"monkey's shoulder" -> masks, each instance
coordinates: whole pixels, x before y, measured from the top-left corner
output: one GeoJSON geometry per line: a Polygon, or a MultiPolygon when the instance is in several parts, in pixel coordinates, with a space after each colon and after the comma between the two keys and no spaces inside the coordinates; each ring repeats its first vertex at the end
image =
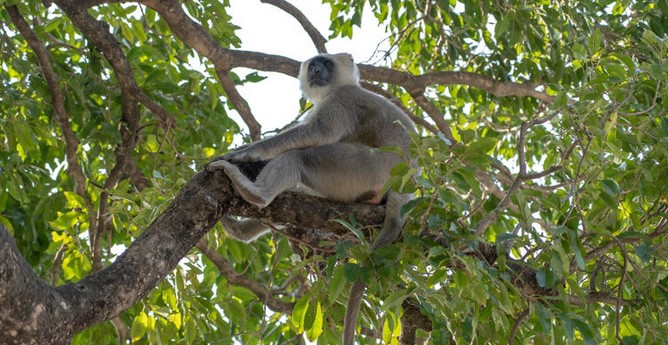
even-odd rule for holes
{"type": "Polygon", "coordinates": [[[388,100],[380,95],[365,89],[357,85],[345,85],[333,89],[327,97],[320,104],[322,108],[335,107],[341,107],[353,112],[361,112],[368,116],[374,113],[385,114],[389,112],[401,112],[397,107],[388,100]]]}

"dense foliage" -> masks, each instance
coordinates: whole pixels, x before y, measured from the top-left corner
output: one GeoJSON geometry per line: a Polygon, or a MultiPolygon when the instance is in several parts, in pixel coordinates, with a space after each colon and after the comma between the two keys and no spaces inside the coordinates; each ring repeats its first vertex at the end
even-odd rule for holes
{"type": "MultiPolygon", "coordinates": [[[[434,343],[492,343],[655,344],[668,340],[668,248],[666,244],[668,215],[668,1],[449,1],[323,0],[331,9],[330,38],[352,36],[369,24],[384,26],[391,48],[378,54],[378,61],[398,74],[362,67],[363,78],[399,100],[421,128],[412,148],[420,169],[416,172],[405,165],[393,169],[394,187],[417,195],[404,209],[408,220],[402,240],[378,253],[369,253],[359,224],[350,219],[340,220],[363,240],[348,238],[314,248],[275,233],[248,245],[229,238],[220,226],[206,236],[213,252],[206,256],[196,249],[146,297],[115,320],[86,329],[74,338],[74,344],[113,344],[131,339],[135,343],[281,344],[303,337],[319,343],[338,343],[350,282],[361,278],[370,284],[360,316],[361,343],[397,343],[401,329],[417,329],[418,337],[434,343]],[[248,282],[261,285],[286,309],[277,308],[255,294],[248,282]],[[243,282],[210,261],[216,256],[246,278],[243,282]],[[401,72],[424,76],[422,85],[400,77],[401,72]],[[378,22],[361,22],[364,11],[372,10],[378,22]],[[410,320],[408,310],[420,312],[410,320]]],[[[91,18],[108,23],[118,47],[106,48],[87,31],[68,0],[48,6],[38,1],[0,1],[0,188],[0,221],[13,235],[23,256],[40,276],[54,285],[77,281],[112,262],[158,216],[184,183],[210,159],[225,152],[241,127],[227,116],[231,109],[243,111],[223,76],[201,48],[175,36],[175,29],[153,0],[119,4],[112,1],[89,1],[91,18]],[[54,104],[55,92],[26,37],[10,14],[10,7],[18,11],[47,49],[64,105],[63,113],[54,104]]],[[[227,1],[187,1],[181,6],[223,48],[242,48],[227,1]]],[[[262,82],[262,72],[245,75],[229,74],[234,84],[262,82]]],[[[285,72],[276,60],[269,60],[260,70],[285,72]]],[[[250,65],[233,59],[226,68],[250,65]]]]}

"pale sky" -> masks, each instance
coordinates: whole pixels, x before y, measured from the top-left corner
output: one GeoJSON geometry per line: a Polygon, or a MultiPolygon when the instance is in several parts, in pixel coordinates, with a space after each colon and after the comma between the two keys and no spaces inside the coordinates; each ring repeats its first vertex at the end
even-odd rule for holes
{"type": "MultiPolygon", "coordinates": [[[[284,56],[300,61],[305,60],[317,54],[314,44],[296,19],[275,6],[262,3],[258,0],[230,0],[231,6],[229,10],[233,23],[242,28],[237,32],[243,43],[240,49],[284,56]]],[[[262,127],[263,132],[282,127],[291,122],[299,113],[299,101],[301,93],[297,79],[278,73],[259,72],[261,75],[269,77],[262,82],[239,87],[239,91],[249,104],[254,115],[262,127]]],[[[327,43],[326,47],[329,53],[347,52],[352,54],[356,62],[365,62],[371,58],[377,45],[387,36],[368,7],[362,20],[363,31],[356,27],[353,34],[353,39],[336,39],[327,43]]],[[[313,0],[290,0],[291,3],[302,11],[326,39],[329,35],[330,15],[329,6],[313,0]]],[[[248,133],[247,128],[236,112],[231,111],[229,115],[248,133]]],[[[237,68],[233,71],[242,77],[254,71],[244,68],[237,68]]],[[[387,49],[388,45],[386,41],[381,47],[387,49]]]]}

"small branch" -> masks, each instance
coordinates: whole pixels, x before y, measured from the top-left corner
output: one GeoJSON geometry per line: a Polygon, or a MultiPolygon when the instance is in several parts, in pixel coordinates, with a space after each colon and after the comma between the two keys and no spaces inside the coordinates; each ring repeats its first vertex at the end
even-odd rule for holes
{"type": "Polygon", "coordinates": [[[140,92],[135,95],[138,101],[151,111],[153,114],[157,116],[163,129],[173,129],[175,125],[176,120],[174,116],[168,112],[162,107],[153,101],[145,92],[140,92]]]}
{"type": "Polygon", "coordinates": [[[106,222],[109,203],[110,192],[120,181],[128,176],[128,172],[132,170],[130,164],[132,152],[137,142],[138,138],[140,115],[138,103],[140,101],[163,120],[163,122],[173,125],[174,119],[163,109],[149,98],[137,84],[134,78],[133,70],[120,45],[110,31],[109,25],[105,22],[98,21],[80,7],[85,4],[70,0],[56,0],[55,2],[70,19],[75,26],[99,49],[111,65],[121,90],[121,109],[122,121],[119,127],[121,137],[121,141],[114,151],[115,159],[115,164],[109,173],[100,196],[96,222],[91,224],[92,258],[93,270],[99,270],[102,266],[102,239],[107,231],[106,222]]]}
{"type": "MultiPolygon", "coordinates": [[[[58,84],[58,78],[53,69],[50,62],[50,54],[43,43],[32,30],[16,6],[5,6],[6,9],[12,21],[17,29],[26,40],[36,55],[39,64],[50,91],[52,104],[56,118],[60,126],[65,143],[67,169],[74,182],[74,189],[76,194],[80,196],[84,200],[89,217],[90,241],[91,247],[94,247],[94,236],[97,232],[98,226],[95,216],[95,209],[92,202],[86,193],[87,179],[78,161],[77,154],[79,142],[71,126],[68,114],[64,102],[65,98],[58,84]]],[[[52,281],[57,278],[52,276],[52,281]]]]}
{"type": "Polygon", "coordinates": [[[291,314],[294,307],[294,303],[284,302],[274,298],[271,291],[269,291],[260,284],[247,278],[242,274],[236,272],[230,264],[219,254],[214,250],[209,247],[208,243],[205,239],[201,239],[196,246],[209,260],[213,262],[223,276],[232,284],[242,286],[250,290],[265,304],[273,311],[287,314],[291,314]]]}
{"type": "Polygon", "coordinates": [[[53,69],[50,62],[50,55],[46,48],[29,26],[21,14],[16,6],[5,6],[6,9],[14,25],[27,42],[37,57],[39,65],[45,78],[51,94],[51,102],[57,119],[60,125],[66,146],[66,155],[69,172],[75,182],[75,192],[86,200],[88,200],[85,193],[86,185],[86,178],[77,160],[77,152],[79,143],[71,127],[68,114],[65,108],[64,101],[65,98],[58,84],[58,78],[53,69]]]}
{"type": "MultiPolygon", "coordinates": [[[[609,253],[611,248],[618,243],[618,241],[624,244],[631,244],[639,242],[644,241],[648,238],[653,239],[666,234],[666,230],[668,223],[668,221],[662,220],[657,226],[655,230],[650,234],[645,237],[630,237],[619,239],[615,238],[600,246],[594,249],[587,253],[584,257],[584,262],[590,261],[609,253]]],[[[570,272],[573,272],[577,266],[574,259],[570,267],[570,272]]]]}
{"type": "Polygon", "coordinates": [[[283,0],[261,0],[261,2],[273,5],[281,9],[289,14],[295,18],[301,25],[310,37],[314,44],[319,54],[323,53],[327,53],[325,45],[327,41],[317,29],[313,25],[300,10],[293,5],[283,0]]]}
{"type": "Polygon", "coordinates": [[[422,118],[415,115],[400,101],[392,94],[379,86],[378,85],[366,82],[361,82],[361,85],[366,89],[382,96],[389,100],[394,104],[400,108],[412,121],[422,127],[434,134],[438,134],[439,130],[431,124],[422,118]]]}
{"type": "Polygon", "coordinates": [[[436,107],[433,103],[426,99],[423,93],[425,91],[422,89],[419,91],[408,89],[409,94],[412,96],[418,106],[419,106],[426,112],[446,138],[451,141],[452,145],[459,143],[454,137],[450,128],[449,124],[444,120],[443,115],[436,107]]]}
{"type": "Polygon", "coordinates": [[[497,220],[501,212],[507,208],[510,202],[510,195],[514,193],[518,189],[521,184],[521,180],[518,175],[514,180],[510,187],[501,201],[492,212],[491,212],[480,221],[476,227],[476,231],[475,232],[477,236],[482,236],[489,226],[497,220]]]}
{"type": "Polygon", "coordinates": [[[622,313],[621,306],[624,287],[624,281],[626,277],[627,273],[628,265],[628,254],[624,245],[619,239],[615,238],[617,244],[622,252],[623,263],[622,272],[619,282],[618,287],[618,292],[616,301],[615,306],[616,306],[615,319],[615,335],[618,340],[622,343],[624,343],[620,335],[621,327],[620,328],[621,311],[622,313]]]}
{"type": "Polygon", "coordinates": [[[578,306],[598,303],[602,303],[618,307],[618,302],[620,306],[621,305],[628,306],[637,303],[637,301],[631,300],[618,300],[617,296],[613,296],[605,293],[599,292],[595,292],[587,295],[583,298],[571,295],[567,296],[568,303],[574,305],[578,306]]]}
{"type": "Polygon", "coordinates": [[[97,217],[97,228],[91,228],[92,251],[93,255],[92,259],[93,271],[102,269],[102,239],[105,233],[105,222],[111,189],[123,178],[123,171],[131,153],[137,142],[138,125],[140,116],[138,104],[134,96],[141,91],[134,80],[132,69],[119,44],[110,32],[108,23],[97,20],[79,8],[79,4],[71,0],[56,0],[55,2],[70,19],[75,26],[99,49],[111,65],[121,90],[121,106],[122,122],[119,127],[121,135],[121,141],[114,151],[116,161],[114,167],[110,170],[102,192],[101,191],[97,217]]]}
{"type": "MultiPolygon", "coordinates": [[[[532,120],[521,124],[518,142],[517,146],[519,171],[505,195],[495,209],[479,222],[476,228],[476,234],[481,237],[489,226],[499,218],[501,212],[507,208],[510,202],[510,196],[518,190],[522,185],[523,181],[543,177],[548,175],[561,169],[561,166],[554,166],[542,172],[527,174],[526,151],[526,133],[529,128],[546,122],[555,117],[558,112],[553,113],[540,118],[536,118],[532,120]]],[[[501,164],[496,164],[497,167],[502,166],[501,164]]],[[[502,172],[506,170],[500,168],[502,172]]]]}
{"type": "Polygon", "coordinates": [[[216,67],[216,72],[223,88],[227,95],[228,99],[233,105],[248,127],[249,129],[250,135],[253,140],[259,140],[261,136],[261,126],[257,121],[252,113],[249,105],[243,97],[239,93],[230,75],[228,70],[221,70],[216,67]]]}
{"type": "Polygon", "coordinates": [[[509,336],[508,345],[514,345],[516,335],[522,323],[526,320],[529,315],[530,311],[530,307],[528,307],[523,310],[515,321],[515,322],[512,328],[509,336]]]}
{"type": "Polygon", "coordinates": [[[59,249],[54,257],[50,271],[49,269],[51,280],[51,286],[56,286],[58,282],[58,272],[64,258],[64,253],[67,249],[67,245],[63,244],[59,249]]]}

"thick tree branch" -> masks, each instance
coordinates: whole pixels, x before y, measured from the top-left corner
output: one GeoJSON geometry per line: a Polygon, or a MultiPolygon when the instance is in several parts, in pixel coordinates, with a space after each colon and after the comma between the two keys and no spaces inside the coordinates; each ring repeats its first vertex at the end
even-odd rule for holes
{"type": "Polygon", "coordinates": [[[364,204],[342,204],[298,194],[283,194],[267,207],[261,210],[248,204],[235,194],[227,177],[222,173],[213,174],[205,171],[195,175],[166,209],[133,243],[113,264],[88,276],[77,283],[63,285],[53,288],[36,276],[18,252],[11,236],[4,228],[0,228],[0,296],[3,308],[0,312],[0,338],[7,344],[67,344],[75,333],[102,321],[110,320],[140,300],[165,277],[200,239],[223,215],[230,214],[268,219],[277,224],[291,224],[341,233],[347,230],[334,219],[347,219],[350,215],[363,224],[380,224],[384,216],[384,207],[364,204]]]}
{"type": "Polygon", "coordinates": [[[524,84],[509,82],[500,82],[495,80],[490,77],[470,72],[446,71],[432,72],[417,76],[411,74],[407,72],[394,71],[390,69],[368,65],[359,65],[363,77],[373,76],[373,80],[380,82],[401,86],[407,90],[423,90],[432,85],[448,85],[452,84],[472,86],[488,92],[499,97],[513,96],[522,97],[532,97],[550,103],[554,101],[554,96],[550,96],[545,93],[535,90],[539,85],[530,83],[524,84]]]}
{"type": "Polygon", "coordinates": [[[261,2],[273,5],[281,9],[286,12],[292,16],[297,20],[307,33],[313,42],[316,48],[318,53],[327,53],[325,45],[327,41],[322,35],[300,10],[293,5],[283,0],[261,0],[261,2]]]}
{"type": "Polygon", "coordinates": [[[418,303],[414,298],[404,300],[402,304],[404,312],[401,318],[402,329],[399,344],[404,345],[408,345],[417,344],[417,337],[416,333],[418,329],[422,329],[428,332],[432,331],[433,326],[430,319],[421,313],[418,307],[417,308],[418,303]]]}

